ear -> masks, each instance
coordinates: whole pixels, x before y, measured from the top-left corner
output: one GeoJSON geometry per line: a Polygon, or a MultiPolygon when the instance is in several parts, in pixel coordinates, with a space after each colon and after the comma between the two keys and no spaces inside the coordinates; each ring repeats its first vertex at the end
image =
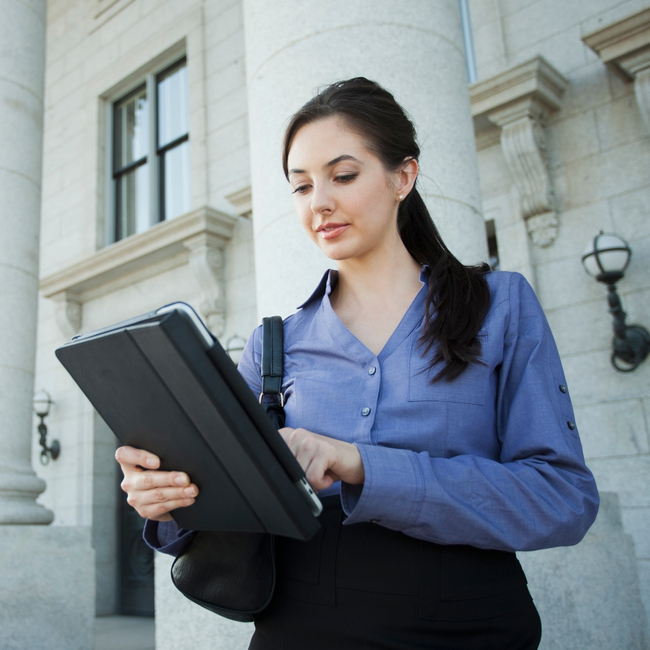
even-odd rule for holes
{"type": "Polygon", "coordinates": [[[412,190],[415,184],[419,170],[418,162],[412,158],[407,158],[396,174],[396,195],[405,198],[412,190]]]}

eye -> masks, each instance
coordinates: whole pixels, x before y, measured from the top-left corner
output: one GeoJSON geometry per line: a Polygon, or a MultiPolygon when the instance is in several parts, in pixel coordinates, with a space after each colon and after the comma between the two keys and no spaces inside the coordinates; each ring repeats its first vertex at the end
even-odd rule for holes
{"type": "Polygon", "coordinates": [[[310,186],[308,185],[299,185],[299,186],[295,188],[292,192],[292,194],[303,194],[307,192],[310,186]]]}
{"type": "Polygon", "coordinates": [[[354,173],[350,174],[346,174],[334,177],[336,182],[345,184],[355,180],[358,175],[358,173],[354,173]]]}

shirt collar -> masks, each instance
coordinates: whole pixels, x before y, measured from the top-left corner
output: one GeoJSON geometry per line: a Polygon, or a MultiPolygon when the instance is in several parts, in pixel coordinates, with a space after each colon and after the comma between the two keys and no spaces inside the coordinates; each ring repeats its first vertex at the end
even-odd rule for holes
{"type": "Polygon", "coordinates": [[[320,301],[325,295],[329,295],[336,286],[338,282],[338,271],[329,268],[324,274],[315,290],[307,300],[297,307],[297,309],[302,309],[315,301],[320,301]]]}
{"type": "MultiPolygon", "coordinates": [[[[330,295],[331,291],[335,288],[338,282],[338,271],[333,269],[328,269],[324,274],[316,288],[307,300],[297,307],[297,309],[302,309],[311,303],[318,300],[319,302],[326,295],[330,295]]],[[[430,267],[425,264],[422,267],[419,279],[422,284],[428,284],[428,281],[430,273],[430,267]]]]}

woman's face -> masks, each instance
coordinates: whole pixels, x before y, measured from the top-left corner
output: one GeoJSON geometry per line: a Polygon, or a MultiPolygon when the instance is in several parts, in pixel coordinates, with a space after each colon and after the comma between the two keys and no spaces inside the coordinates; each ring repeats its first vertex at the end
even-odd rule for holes
{"type": "Polygon", "coordinates": [[[338,261],[366,258],[390,250],[399,240],[396,222],[401,184],[400,172],[387,172],[379,158],[367,149],[361,136],[350,130],[341,119],[333,117],[313,122],[303,127],[296,133],[288,155],[289,180],[293,193],[295,206],[301,222],[307,233],[329,258],[338,261]]]}

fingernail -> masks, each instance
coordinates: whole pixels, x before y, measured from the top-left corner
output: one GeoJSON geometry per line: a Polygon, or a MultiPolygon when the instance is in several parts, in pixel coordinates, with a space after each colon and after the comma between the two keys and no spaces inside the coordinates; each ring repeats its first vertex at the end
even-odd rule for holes
{"type": "Polygon", "coordinates": [[[184,494],[189,497],[192,497],[196,495],[197,493],[196,488],[192,487],[189,487],[184,490],[184,494]]]}
{"type": "Polygon", "coordinates": [[[187,477],[183,475],[177,475],[174,480],[175,484],[180,486],[187,485],[188,483],[187,477]]]}
{"type": "Polygon", "coordinates": [[[157,463],[155,459],[148,457],[145,462],[148,467],[152,467],[152,468],[156,467],[157,463]]]}

